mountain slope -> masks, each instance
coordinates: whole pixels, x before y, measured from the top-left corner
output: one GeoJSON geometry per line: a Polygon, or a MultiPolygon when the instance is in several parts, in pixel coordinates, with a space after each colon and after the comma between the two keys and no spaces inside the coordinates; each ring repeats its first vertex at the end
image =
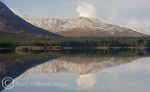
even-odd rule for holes
{"type": "Polygon", "coordinates": [[[43,35],[50,37],[60,37],[59,35],[52,33],[49,32],[43,29],[37,27],[27,22],[23,19],[13,13],[1,0],[0,2],[0,33],[5,33],[5,34],[9,33],[12,34],[27,35],[34,36],[32,35],[36,36],[43,35]]]}
{"type": "Polygon", "coordinates": [[[91,18],[79,17],[80,18],[68,19],[59,19],[43,18],[26,18],[24,19],[32,24],[42,28],[51,31],[49,32],[54,32],[64,36],[67,37],[80,37],[99,36],[97,37],[110,36],[118,37],[122,36],[132,37],[138,37],[145,36],[147,35],[134,31],[134,30],[123,27],[122,27],[115,25],[108,24],[96,19],[91,18]]]}

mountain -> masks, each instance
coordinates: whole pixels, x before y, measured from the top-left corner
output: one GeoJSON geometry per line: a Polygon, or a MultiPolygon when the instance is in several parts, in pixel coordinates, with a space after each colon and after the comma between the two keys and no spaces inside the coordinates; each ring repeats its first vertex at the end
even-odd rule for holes
{"type": "Polygon", "coordinates": [[[31,36],[36,36],[61,37],[63,36],[68,37],[91,37],[89,36],[100,37],[108,36],[119,37],[123,36],[130,37],[137,37],[146,36],[146,35],[124,27],[122,27],[115,25],[108,24],[96,19],[92,18],[81,17],[77,18],[69,19],[60,19],[42,18],[25,18],[23,19],[15,14],[1,1],[0,2],[0,35],[7,34],[15,34],[31,36]]]}
{"type": "Polygon", "coordinates": [[[101,37],[108,36],[119,37],[123,36],[128,37],[136,37],[147,36],[144,34],[140,33],[128,28],[122,27],[115,25],[108,24],[101,21],[97,19],[92,18],[80,17],[79,18],[67,19],[59,19],[43,18],[25,18],[25,20],[36,26],[37,26],[50,31],[50,32],[54,32],[57,33],[66,37],[90,37],[88,36],[101,37]]]}
{"type": "Polygon", "coordinates": [[[0,2],[0,34],[17,34],[21,35],[34,36],[32,35],[37,36],[41,36],[56,37],[61,37],[61,36],[54,33],[48,32],[48,31],[37,27],[27,22],[23,19],[15,14],[1,1],[0,2]]]}

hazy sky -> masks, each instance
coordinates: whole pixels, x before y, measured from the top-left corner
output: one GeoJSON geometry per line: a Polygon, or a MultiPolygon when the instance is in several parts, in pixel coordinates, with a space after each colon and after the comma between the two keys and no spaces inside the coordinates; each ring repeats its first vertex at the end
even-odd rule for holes
{"type": "Polygon", "coordinates": [[[72,18],[80,16],[91,17],[97,18],[101,20],[106,22],[123,26],[132,28],[133,29],[143,32],[145,31],[149,33],[150,33],[150,0],[2,0],[4,3],[16,13],[24,17],[28,16],[32,17],[42,17],[61,18],[72,18]]]}

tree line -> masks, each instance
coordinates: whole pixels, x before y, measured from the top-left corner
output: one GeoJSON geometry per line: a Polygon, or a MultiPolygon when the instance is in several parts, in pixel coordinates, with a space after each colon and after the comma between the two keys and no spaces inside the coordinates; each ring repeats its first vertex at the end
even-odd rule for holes
{"type": "Polygon", "coordinates": [[[71,38],[33,38],[29,37],[13,36],[1,36],[0,39],[0,47],[19,46],[55,46],[72,47],[150,47],[150,37],[87,37],[71,38]]]}

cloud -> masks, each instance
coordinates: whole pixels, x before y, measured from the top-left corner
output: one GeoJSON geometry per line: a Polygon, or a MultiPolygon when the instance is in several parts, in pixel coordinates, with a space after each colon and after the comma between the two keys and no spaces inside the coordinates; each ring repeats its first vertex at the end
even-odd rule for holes
{"type": "Polygon", "coordinates": [[[96,18],[96,9],[92,3],[88,2],[80,2],[80,4],[78,5],[76,10],[80,17],[87,17],[92,18],[96,18]]]}
{"type": "Polygon", "coordinates": [[[77,78],[77,82],[78,86],[84,89],[88,89],[94,87],[94,85],[95,85],[97,80],[96,79],[96,74],[92,73],[93,74],[88,74],[80,75],[78,79],[77,78]]]}

